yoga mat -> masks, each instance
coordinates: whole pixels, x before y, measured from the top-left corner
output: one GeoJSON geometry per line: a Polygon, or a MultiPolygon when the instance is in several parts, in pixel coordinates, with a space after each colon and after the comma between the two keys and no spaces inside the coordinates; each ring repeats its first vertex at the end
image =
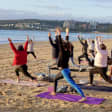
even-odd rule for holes
{"type": "MultiPolygon", "coordinates": [[[[68,94],[58,93],[57,92],[55,96],[54,96],[49,93],[51,92],[43,92],[45,93],[41,93],[35,96],[38,97],[49,99],[57,99],[67,101],[74,102],[78,102],[81,98],[81,96],[68,94]]],[[[101,104],[104,100],[104,98],[99,98],[91,97],[87,97],[87,100],[80,103],[93,104],[97,104],[95,105],[101,104]]]]}
{"type": "Polygon", "coordinates": [[[46,85],[47,84],[39,84],[34,82],[26,81],[22,81],[18,82],[15,80],[9,79],[5,79],[7,80],[0,80],[0,83],[4,83],[16,85],[29,86],[33,86],[38,87],[46,85]]]}

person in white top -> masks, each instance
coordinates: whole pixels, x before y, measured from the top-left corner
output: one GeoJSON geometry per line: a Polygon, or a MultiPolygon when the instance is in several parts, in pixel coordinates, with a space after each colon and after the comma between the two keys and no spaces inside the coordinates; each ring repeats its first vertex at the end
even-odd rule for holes
{"type": "Polygon", "coordinates": [[[87,39],[89,40],[87,40],[89,47],[88,48],[89,52],[94,59],[95,55],[94,53],[96,53],[94,51],[95,47],[95,43],[94,40],[87,39]]]}
{"type": "Polygon", "coordinates": [[[94,61],[94,68],[89,71],[90,80],[90,84],[93,85],[93,81],[94,75],[95,73],[99,73],[104,80],[110,83],[112,83],[112,81],[108,75],[106,73],[108,68],[107,64],[108,52],[106,48],[106,46],[103,42],[102,44],[99,40],[101,40],[99,38],[101,37],[96,37],[95,41],[95,45],[96,53],[94,61]]]}
{"type": "Polygon", "coordinates": [[[29,40],[28,45],[27,55],[28,54],[32,54],[36,60],[36,56],[34,52],[34,44],[32,40],[29,40]]]}

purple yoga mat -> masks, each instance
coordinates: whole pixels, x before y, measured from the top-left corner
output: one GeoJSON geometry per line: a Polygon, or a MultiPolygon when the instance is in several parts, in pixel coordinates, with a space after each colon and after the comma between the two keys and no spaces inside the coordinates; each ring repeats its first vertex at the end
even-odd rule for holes
{"type": "Polygon", "coordinates": [[[40,84],[28,81],[22,81],[18,82],[15,80],[10,79],[6,79],[4,80],[0,80],[0,83],[4,83],[16,85],[29,86],[36,86],[34,87],[44,86],[46,84],[40,84]]]}
{"type": "MultiPolygon", "coordinates": [[[[57,99],[67,101],[74,102],[78,102],[81,98],[81,96],[75,95],[66,94],[60,93],[56,93],[56,95],[55,96],[51,95],[50,96],[50,92],[46,92],[42,93],[38,94],[40,95],[36,95],[36,97],[46,98],[47,99],[57,99]]],[[[91,104],[96,104],[97,105],[101,103],[106,99],[102,98],[98,98],[92,97],[87,97],[87,100],[82,102],[82,103],[91,104]]]]}

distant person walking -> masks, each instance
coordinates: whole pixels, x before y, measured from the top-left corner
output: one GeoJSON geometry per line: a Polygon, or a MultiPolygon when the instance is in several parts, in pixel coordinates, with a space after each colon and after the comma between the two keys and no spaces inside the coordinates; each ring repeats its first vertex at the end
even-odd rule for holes
{"type": "Polygon", "coordinates": [[[21,72],[26,76],[30,78],[32,80],[33,80],[37,81],[36,77],[31,76],[29,72],[28,74],[28,70],[27,72],[28,68],[27,64],[26,66],[27,62],[27,49],[29,37],[27,35],[27,41],[25,43],[24,48],[23,45],[19,45],[18,48],[19,49],[16,49],[11,39],[9,37],[8,40],[11,48],[14,53],[15,57],[14,55],[13,65],[15,66],[15,70],[17,77],[17,81],[19,82],[20,81],[19,72],[21,72]]]}

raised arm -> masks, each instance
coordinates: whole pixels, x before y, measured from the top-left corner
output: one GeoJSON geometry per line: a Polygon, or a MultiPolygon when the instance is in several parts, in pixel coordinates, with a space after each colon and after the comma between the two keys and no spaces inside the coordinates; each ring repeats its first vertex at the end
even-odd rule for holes
{"type": "Polygon", "coordinates": [[[87,42],[90,46],[91,42],[90,39],[87,39],[87,42]]]}
{"type": "Polygon", "coordinates": [[[8,39],[9,43],[12,50],[16,55],[16,53],[17,51],[13,43],[12,42],[12,41],[9,37],[8,39]]]}
{"type": "Polygon", "coordinates": [[[101,36],[98,36],[98,38],[99,44],[103,44],[103,41],[101,36]]]}
{"type": "Polygon", "coordinates": [[[84,44],[81,38],[80,39],[80,35],[78,35],[78,38],[81,44],[84,45],[84,44]]]}
{"type": "Polygon", "coordinates": [[[55,46],[55,43],[54,45],[53,41],[51,37],[51,33],[49,31],[48,35],[50,44],[53,46],[55,46]]]}
{"type": "Polygon", "coordinates": [[[27,37],[27,41],[26,41],[24,46],[24,50],[27,51],[28,44],[29,38],[28,34],[27,37]]]}
{"type": "Polygon", "coordinates": [[[100,52],[101,50],[98,38],[100,37],[96,37],[95,42],[95,48],[97,52],[100,52]]]}
{"type": "Polygon", "coordinates": [[[56,45],[60,44],[59,43],[57,31],[55,31],[55,33],[56,45]]]}
{"type": "Polygon", "coordinates": [[[66,40],[69,41],[69,28],[66,28],[66,40]]]}
{"type": "Polygon", "coordinates": [[[62,52],[64,48],[63,49],[63,44],[61,36],[61,32],[59,28],[57,31],[58,32],[58,36],[59,46],[59,50],[62,52]]]}

